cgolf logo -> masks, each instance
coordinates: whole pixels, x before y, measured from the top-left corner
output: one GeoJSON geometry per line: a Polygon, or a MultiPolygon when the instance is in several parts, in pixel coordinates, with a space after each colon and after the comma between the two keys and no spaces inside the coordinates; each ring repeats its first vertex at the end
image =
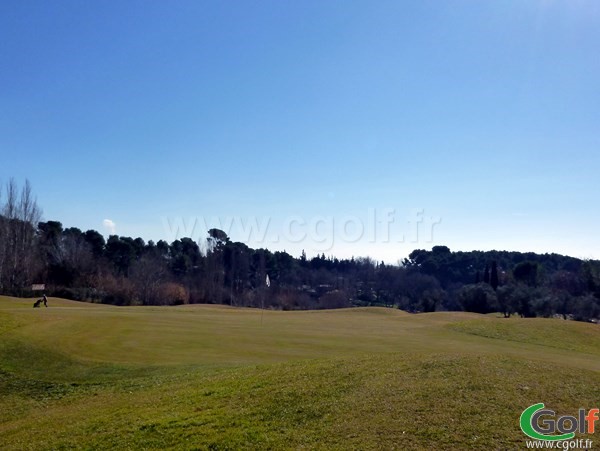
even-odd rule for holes
{"type": "Polygon", "coordinates": [[[600,409],[596,408],[591,409],[586,413],[586,409],[579,409],[577,416],[567,415],[560,416],[556,420],[556,413],[550,409],[545,409],[544,403],[538,403],[531,406],[524,410],[520,418],[520,426],[524,434],[535,440],[554,441],[559,441],[570,440],[574,437],[576,432],[583,434],[593,434],[595,431],[595,422],[599,420],[599,415],[600,409]]]}

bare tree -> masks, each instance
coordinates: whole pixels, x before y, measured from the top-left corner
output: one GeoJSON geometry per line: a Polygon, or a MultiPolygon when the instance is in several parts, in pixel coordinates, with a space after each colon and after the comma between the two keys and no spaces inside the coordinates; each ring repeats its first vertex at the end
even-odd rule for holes
{"type": "Polygon", "coordinates": [[[10,179],[6,186],[6,201],[2,209],[2,217],[0,246],[0,288],[12,291],[21,291],[31,282],[36,262],[36,248],[35,244],[36,234],[36,226],[41,218],[41,211],[33,195],[30,183],[27,180],[19,195],[18,187],[14,179],[10,179]]]}
{"type": "Polygon", "coordinates": [[[12,288],[16,262],[16,230],[15,223],[17,219],[17,188],[15,180],[11,178],[5,187],[6,195],[6,200],[2,208],[3,224],[2,237],[3,235],[1,252],[2,254],[2,271],[0,275],[3,290],[12,288]]]}
{"type": "Polygon", "coordinates": [[[3,292],[4,288],[4,268],[6,256],[6,243],[7,231],[6,229],[7,225],[4,215],[3,217],[4,209],[2,202],[2,188],[0,183],[0,292],[3,292]]]}
{"type": "Polygon", "coordinates": [[[33,196],[30,182],[26,180],[25,185],[21,191],[18,213],[19,237],[19,253],[21,257],[20,265],[22,278],[21,282],[23,286],[31,283],[37,261],[36,256],[37,247],[35,242],[36,236],[36,227],[42,217],[42,213],[37,204],[37,200],[33,196]]]}
{"type": "Polygon", "coordinates": [[[166,279],[168,273],[166,265],[164,261],[160,256],[152,255],[144,255],[132,265],[131,278],[134,284],[137,293],[143,305],[151,305],[160,303],[161,286],[166,279]]]}

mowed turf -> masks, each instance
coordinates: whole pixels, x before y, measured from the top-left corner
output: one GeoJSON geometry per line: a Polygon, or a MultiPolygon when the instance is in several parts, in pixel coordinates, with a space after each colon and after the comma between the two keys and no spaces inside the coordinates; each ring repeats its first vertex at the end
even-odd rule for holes
{"type": "Polygon", "coordinates": [[[280,449],[284,448],[349,449],[523,449],[526,441],[518,426],[520,412],[538,401],[563,414],[575,414],[578,408],[600,407],[600,329],[596,325],[544,319],[507,319],[464,313],[437,313],[413,315],[393,309],[371,308],[300,312],[281,312],[211,306],[152,307],[111,307],[50,298],[48,308],[32,309],[33,301],[0,296],[0,449],[164,449],[280,449]]]}

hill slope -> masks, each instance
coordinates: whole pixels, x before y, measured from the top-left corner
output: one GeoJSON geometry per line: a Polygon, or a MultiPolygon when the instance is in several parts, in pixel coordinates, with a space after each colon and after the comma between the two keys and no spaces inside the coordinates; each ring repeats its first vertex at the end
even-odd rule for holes
{"type": "Polygon", "coordinates": [[[31,309],[31,301],[0,297],[0,443],[3,449],[88,448],[255,448],[309,447],[314,448],[452,448],[507,449],[524,447],[524,437],[518,427],[518,417],[524,408],[541,401],[559,412],[573,413],[580,407],[596,407],[600,396],[600,364],[598,342],[600,331],[597,326],[552,320],[509,320],[462,313],[407,314],[402,311],[374,308],[310,312],[266,312],[210,306],[192,306],[156,308],[135,307],[121,308],[50,299],[49,309],[31,309]]]}

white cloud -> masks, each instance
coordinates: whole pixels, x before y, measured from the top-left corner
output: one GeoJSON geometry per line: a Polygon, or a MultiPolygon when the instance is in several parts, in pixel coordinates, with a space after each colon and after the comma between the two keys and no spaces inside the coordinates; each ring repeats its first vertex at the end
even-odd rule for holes
{"type": "Polygon", "coordinates": [[[115,234],[116,232],[116,224],[110,219],[104,219],[102,223],[105,229],[107,229],[110,233],[111,234],[115,234]]]}

